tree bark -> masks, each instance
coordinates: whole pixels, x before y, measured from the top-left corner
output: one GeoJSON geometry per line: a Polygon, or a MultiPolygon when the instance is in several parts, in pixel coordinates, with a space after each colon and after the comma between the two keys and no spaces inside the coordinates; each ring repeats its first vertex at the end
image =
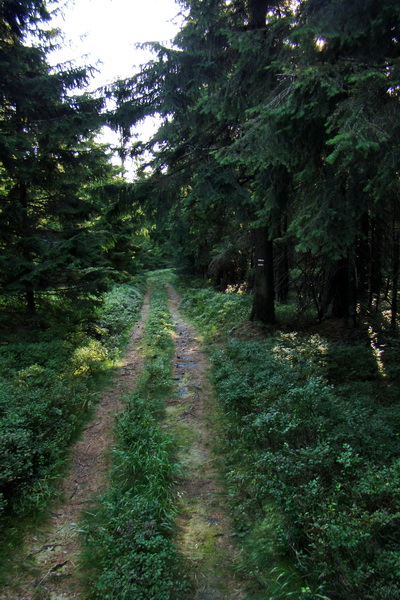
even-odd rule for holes
{"type": "Polygon", "coordinates": [[[357,283],[356,260],[355,248],[351,248],[349,251],[349,255],[347,261],[347,286],[345,318],[349,327],[355,327],[356,323],[357,309],[357,283]]]}
{"type": "Polygon", "coordinates": [[[274,288],[273,245],[272,241],[268,239],[266,227],[261,227],[255,230],[255,268],[254,291],[253,303],[250,320],[255,321],[260,321],[267,324],[271,324],[275,323],[274,288]]]}
{"type": "Polygon", "coordinates": [[[368,297],[369,283],[369,266],[371,262],[369,239],[369,230],[370,226],[369,217],[366,212],[360,219],[360,235],[357,244],[356,269],[357,275],[357,289],[364,298],[368,297]]]}
{"type": "Polygon", "coordinates": [[[34,291],[27,289],[25,295],[26,305],[27,309],[30,314],[35,314],[36,310],[36,303],[34,291]]]}
{"type": "MultiPolygon", "coordinates": [[[[23,209],[23,217],[24,223],[25,235],[29,235],[28,210],[28,190],[26,184],[22,183],[19,187],[20,202],[23,209]]],[[[31,286],[27,281],[25,284],[25,298],[27,311],[31,314],[35,314],[36,310],[36,304],[34,291],[31,286]]],[[[28,263],[32,263],[32,258],[30,250],[24,244],[23,253],[24,258],[28,263]]]]}
{"type": "Polygon", "coordinates": [[[356,321],[356,306],[357,296],[356,289],[355,258],[354,249],[350,249],[347,257],[334,261],[329,261],[327,267],[324,287],[319,314],[319,320],[327,313],[330,305],[332,317],[337,318],[343,318],[348,325],[354,326],[356,321]]]}
{"type": "Polygon", "coordinates": [[[396,228],[396,224],[394,224],[393,231],[393,246],[392,269],[392,288],[391,311],[391,328],[396,329],[397,308],[398,304],[398,290],[399,268],[400,261],[399,250],[399,233],[396,228]]]}
{"type": "MultiPolygon", "coordinates": [[[[285,303],[288,301],[289,291],[289,252],[288,243],[287,240],[278,245],[278,252],[275,251],[275,279],[276,295],[279,302],[285,303]]],[[[279,236],[282,237],[282,233],[286,234],[287,230],[287,218],[286,215],[283,219],[282,227],[279,236]]]]}
{"type": "Polygon", "coordinates": [[[265,27],[266,21],[266,15],[269,8],[271,4],[271,0],[249,0],[248,4],[249,8],[250,16],[250,27],[253,29],[261,29],[265,27]]]}
{"type": "Polygon", "coordinates": [[[377,309],[379,304],[379,300],[382,288],[382,250],[383,238],[382,225],[379,219],[375,217],[371,231],[370,269],[369,294],[369,306],[372,306],[375,297],[375,305],[377,309]]]}

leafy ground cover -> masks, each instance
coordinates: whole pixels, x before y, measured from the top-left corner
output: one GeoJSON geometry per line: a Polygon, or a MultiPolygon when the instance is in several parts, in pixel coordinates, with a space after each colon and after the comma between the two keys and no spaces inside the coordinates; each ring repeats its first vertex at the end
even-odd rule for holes
{"type": "Polygon", "coordinates": [[[105,600],[123,599],[148,600],[172,600],[186,597],[189,585],[183,574],[182,561],[173,543],[173,537],[176,503],[174,487],[181,470],[174,459],[175,442],[172,436],[159,425],[164,409],[163,397],[171,391],[172,325],[167,303],[167,298],[163,283],[166,277],[156,273],[149,279],[152,290],[150,315],[145,328],[145,366],[136,390],[127,398],[126,405],[117,422],[116,429],[116,445],[114,449],[109,488],[83,524],[86,550],[84,561],[89,574],[88,583],[91,598],[105,600]]]}
{"type": "Polygon", "coordinates": [[[103,302],[90,313],[91,318],[83,320],[63,318],[56,321],[59,311],[50,312],[46,325],[39,319],[36,327],[23,328],[18,326],[13,332],[4,329],[0,352],[0,529],[3,548],[7,549],[10,532],[18,533],[17,520],[21,522],[33,510],[43,509],[54,491],[54,481],[59,478],[64,461],[67,447],[88,415],[103,375],[110,372],[119,353],[124,336],[137,318],[142,301],[143,282],[137,281],[132,284],[119,284],[104,295],[103,302]]]}
{"type": "Polygon", "coordinates": [[[337,341],[321,332],[308,333],[288,330],[250,332],[234,337],[238,322],[247,311],[247,298],[230,294],[220,294],[207,290],[187,290],[184,307],[209,340],[219,342],[211,346],[214,381],[224,416],[224,437],[222,448],[226,464],[226,479],[238,535],[243,546],[244,568],[251,582],[250,598],[318,600],[386,600],[400,598],[398,583],[400,572],[400,533],[398,523],[400,503],[400,464],[398,456],[399,414],[398,346],[393,338],[389,344],[377,346],[377,338],[366,329],[358,332],[356,340],[337,341]]]}

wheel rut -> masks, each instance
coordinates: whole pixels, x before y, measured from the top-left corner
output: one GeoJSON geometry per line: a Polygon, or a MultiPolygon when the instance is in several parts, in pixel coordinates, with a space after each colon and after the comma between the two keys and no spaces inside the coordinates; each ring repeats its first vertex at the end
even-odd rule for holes
{"type": "MultiPolygon", "coordinates": [[[[219,474],[215,456],[212,450],[216,431],[213,421],[212,387],[209,381],[209,366],[201,348],[201,342],[193,327],[184,320],[179,311],[180,298],[172,287],[168,286],[170,309],[175,328],[175,354],[173,362],[173,378],[176,383],[176,393],[166,401],[166,426],[175,433],[179,443],[176,457],[183,465],[185,473],[177,487],[179,502],[177,522],[177,546],[187,560],[194,588],[191,600],[243,600],[245,596],[242,585],[234,573],[239,559],[238,551],[232,543],[230,525],[225,506],[224,492],[219,480],[219,474]]],[[[85,427],[80,438],[72,447],[69,470],[60,486],[59,493],[63,500],[52,507],[47,520],[40,530],[27,536],[24,546],[24,559],[15,573],[16,586],[2,591],[1,600],[84,600],[86,594],[81,584],[79,554],[81,549],[78,523],[84,513],[90,511],[97,496],[106,488],[110,449],[114,443],[112,435],[115,416],[123,407],[121,396],[135,388],[138,373],[143,369],[143,358],[139,351],[145,323],[149,314],[149,294],[146,294],[139,323],[133,328],[121,367],[111,387],[104,393],[93,418],[85,427]]]]}
{"type": "Polygon", "coordinates": [[[245,597],[242,586],[235,576],[234,567],[238,560],[238,553],[232,542],[230,525],[225,506],[224,492],[219,480],[219,475],[215,456],[212,449],[216,433],[212,422],[213,406],[211,385],[209,381],[209,365],[201,349],[201,342],[193,327],[184,320],[179,311],[180,298],[174,289],[169,285],[170,309],[175,328],[175,354],[173,368],[173,378],[176,382],[177,394],[167,402],[167,423],[177,436],[180,443],[178,458],[186,472],[178,487],[181,511],[178,521],[177,545],[187,560],[193,575],[194,589],[193,600],[240,600],[245,597]]]}
{"type": "Polygon", "coordinates": [[[116,414],[122,409],[121,396],[132,390],[136,383],[136,378],[143,365],[143,360],[139,350],[145,322],[149,313],[149,298],[147,293],[143,303],[140,319],[132,330],[129,342],[122,361],[121,367],[112,385],[103,395],[96,409],[93,419],[86,425],[79,439],[70,450],[70,462],[67,474],[60,486],[58,495],[63,499],[49,511],[49,517],[39,531],[30,534],[25,538],[23,561],[17,569],[14,577],[15,588],[2,590],[1,600],[74,600],[84,598],[79,575],[79,554],[81,549],[78,523],[81,519],[83,513],[89,511],[95,499],[106,486],[110,450],[113,443],[113,427],[116,414]]]}

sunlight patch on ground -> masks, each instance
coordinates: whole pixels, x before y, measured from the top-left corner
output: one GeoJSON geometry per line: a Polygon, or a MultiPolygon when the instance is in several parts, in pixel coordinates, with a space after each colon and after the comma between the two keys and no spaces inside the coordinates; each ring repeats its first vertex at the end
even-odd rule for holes
{"type": "Polygon", "coordinates": [[[377,368],[379,372],[382,377],[387,377],[387,373],[386,373],[384,364],[382,358],[382,356],[384,349],[379,346],[378,334],[373,330],[372,326],[368,326],[368,335],[370,342],[371,349],[376,362],[377,368]]]}

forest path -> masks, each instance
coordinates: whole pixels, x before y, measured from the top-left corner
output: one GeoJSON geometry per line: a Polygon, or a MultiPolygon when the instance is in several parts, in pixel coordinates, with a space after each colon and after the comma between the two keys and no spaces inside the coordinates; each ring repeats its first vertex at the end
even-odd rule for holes
{"type": "Polygon", "coordinates": [[[234,567],[238,560],[238,554],[232,543],[230,527],[222,488],[220,484],[216,459],[212,451],[213,436],[219,435],[215,428],[215,409],[212,397],[212,389],[209,380],[209,365],[201,349],[201,343],[194,329],[179,313],[180,297],[172,287],[168,286],[170,299],[169,306],[175,328],[175,354],[173,362],[173,378],[177,385],[177,394],[168,401],[166,407],[167,425],[177,437],[179,446],[177,452],[179,461],[186,471],[177,489],[180,500],[180,513],[178,517],[178,548],[188,561],[195,587],[193,600],[239,600],[244,598],[242,587],[235,576],[234,567]]]}
{"type": "Polygon", "coordinates": [[[122,408],[121,395],[132,390],[136,383],[137,376],[143,366],[143,358],[139,350],[145,323],[149,314],[149,294],[145,294],[140,319],[133,329],[120,368],[112,385],[105,391],[92,419],[86,425],[80,437],[71,449],[70,465],[66,476],[60,485],[59,492],[63,500],[49,511],[49,518],[40,530],[27,536],[24,546],[23,562],[14,575],[16,589],[1,590],[1,600],[72,600],[84,598],[80,583],[78,556],[81,549],[79,537],[78,523],[81,519],[83,511],[88,512],[95,499],[105,487],[109,462],[109,456],[113,441],[112,435],[115,416],[122,408]]]}

